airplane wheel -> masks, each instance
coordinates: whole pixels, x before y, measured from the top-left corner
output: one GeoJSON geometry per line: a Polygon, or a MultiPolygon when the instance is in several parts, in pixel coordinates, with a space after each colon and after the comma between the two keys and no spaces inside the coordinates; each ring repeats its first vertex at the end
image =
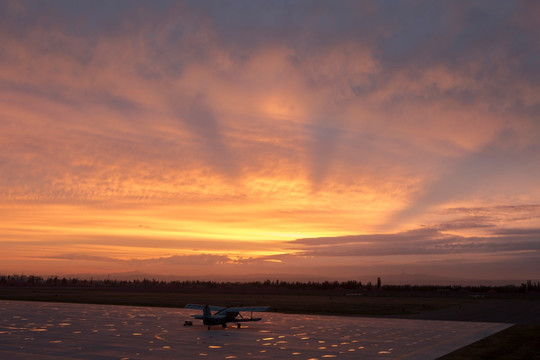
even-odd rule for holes
{"type": "Polygon", "coordinates": [[[210,326],[208,326],[208,330],[210,330],[210,326]]]}
{"type": "Polygon", "coordinates": [[[241,324],[237,324],[237,328],[240,329],[241,328],[241,324]]]}

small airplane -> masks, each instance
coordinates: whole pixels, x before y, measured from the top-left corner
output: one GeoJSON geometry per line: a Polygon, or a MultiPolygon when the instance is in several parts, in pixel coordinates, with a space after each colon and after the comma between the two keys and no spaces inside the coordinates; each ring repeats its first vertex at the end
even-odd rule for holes
{"type": "MultiPolygon", "coordinates": [[[[225,328],[228,322],[236,323],[238,328],[241,328],[241,322],[259,321],[263,318],[253,318],[253,312],[262,312],[266,311],[270,308],[269,306],[249,307],[224,307],[194,304],[188,304],[183,308],[190,309],[203,310],[203,315],[191,315],[193,318],[203,320],[203,324],[208,326],[209,330],[211,325],[221,325],[225,328]],[[251,318],[244,318],[239,312],[251,312],[251,318]],[[216,311],[213,315],[212,311],[216,311]],[[240,315],[240,319],[236,317],[240,315]]],[[[188,324],[191,322],[185,322],[188,324]]]]}

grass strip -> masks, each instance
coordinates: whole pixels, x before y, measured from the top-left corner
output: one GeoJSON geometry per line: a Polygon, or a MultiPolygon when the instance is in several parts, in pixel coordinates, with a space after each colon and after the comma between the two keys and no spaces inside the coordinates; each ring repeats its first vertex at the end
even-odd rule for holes
{"type": "Polygon", "coordinates": [[[444,356],[437,360],[482,360],[486,359],[507,360],[531,360],[540,359],[540,325],[516,325],[492,335],[460,349],[444,356]]]}

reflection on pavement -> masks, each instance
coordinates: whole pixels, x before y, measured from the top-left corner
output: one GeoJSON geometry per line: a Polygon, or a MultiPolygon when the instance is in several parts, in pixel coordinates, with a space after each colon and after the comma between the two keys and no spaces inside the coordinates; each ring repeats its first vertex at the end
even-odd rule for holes
{"type": "Polygon", "coordinates": [[[219,359],[269,359],[274,358],[307,359],[378,359],[387,358],[416,359],[435,358],[510,326],[505,324],[353,317],[317,316],[265,313],[262,321],[245,326],[240,329],[215,327],[210,330],[196,321],[192,327],[181,326],[194,310],[162,308],[4,301],[0,301],[0,358],[22,359],[31,357],[36,360],[57,357],[88,359],[173,359],[184,358],[219,359]]]}

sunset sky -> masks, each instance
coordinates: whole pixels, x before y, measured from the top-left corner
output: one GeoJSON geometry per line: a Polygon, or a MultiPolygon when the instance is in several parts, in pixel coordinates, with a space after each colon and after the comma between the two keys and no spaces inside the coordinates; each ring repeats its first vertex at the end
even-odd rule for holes
{"type": "Polygon", "coordinates": [[[540,279],[540,2],[534,1],[121,1],[0,1],[0,274],[99,274],[131,272],[210,278],[216,276],[307,277],[368,280],[367,276],[404,273],[475,279],[540,279]]]}

